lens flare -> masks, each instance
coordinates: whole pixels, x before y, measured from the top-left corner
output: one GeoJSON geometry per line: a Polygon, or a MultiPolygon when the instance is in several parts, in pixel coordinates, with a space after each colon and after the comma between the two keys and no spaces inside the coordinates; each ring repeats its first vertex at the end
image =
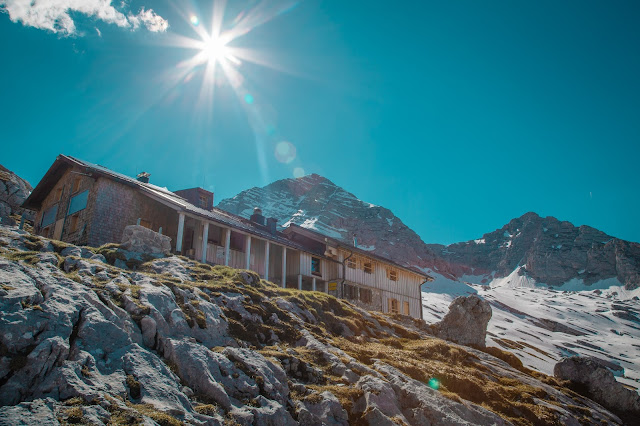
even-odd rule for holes
{"type": "Polygon", "coordinates": [[[295,146],[291,143],[286,141],[282,141],[277,144],[275,150],[275,155],[277,160],[282,163],[288,164],[292,162],[296,157],[296,150],[295,146]]]}
{"type": "Polygon", "coordinates": [[[254,100],[253,96],[250,94],[246,94],[244,98],[244,99],[247,104],[253,104],[254,100]]]}
{"type": "Polygon", "coordinates": [[[303,168],[301,167],[297,167],[293,169],[293,174],[294,178],[299,178],[304,176],[305,174],[305,172],[303,168]]]}
{"type": "Polygon", "coordinates": [[[428,383],[428,386],[433,389],[436,390],[438,390],[440,386],[440,381],[436,378],[431,378],[428,383]]]}
{"type": "Polygon", "coordinates": [[[199,25],[199,20],[197,16],[195,15],[191,15],[189,19],[192,24],[192,25],[197,26],[199,25]]]}

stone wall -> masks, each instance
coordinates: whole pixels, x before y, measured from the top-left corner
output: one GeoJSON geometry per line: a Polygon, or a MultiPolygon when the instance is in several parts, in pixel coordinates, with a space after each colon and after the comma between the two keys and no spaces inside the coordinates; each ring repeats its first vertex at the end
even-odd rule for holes
{"type": "Polygon", "coordinates": [[[96,197],[89,239],[89,245],[96,246],[113,242],[120,242],[124,230],[127,225],[135,225],[140,217],[141,224],[156,232],[162,227],[163,233],[171,238],[172,249],[175,249],[175,242],[177,234],[178,216],[176,211],[146,196],[137,189],[106,178],[99,178],[96,184],[97,188],[96,197]]]}

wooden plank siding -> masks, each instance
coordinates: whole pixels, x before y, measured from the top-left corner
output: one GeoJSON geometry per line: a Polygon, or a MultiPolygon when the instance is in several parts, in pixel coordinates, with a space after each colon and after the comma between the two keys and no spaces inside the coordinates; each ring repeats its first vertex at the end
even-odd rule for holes
{"type": "MultiPolygon", "coordinates": [[[[419,275],[380,261],[370,258],[365,255],[359,253],[353,255],[349,260],[355,260],[356,268],[345,267],[345,280],[362,286],[376,289],[382,291],[382,299],[380,308],[382,312],[389,312],[389,304],[388,300],[392,298],[399,301],[399,313],[403,313],[403,302],[409,302],[410,316],[416,318],[420,318],[421,305],[421,296],[420,285],[423,281],[422,277],[419,275]],[[369,273],[364,271],[364,262],[371,263],[372,271],[369,273]],[[396,281],[390,280],[389,275],[390,270],[396,271],[397,277],[396,281]]],[[[349,256],[350,252],[345,250],[339,250],[339,259],[345,259],[349,256]]]]}

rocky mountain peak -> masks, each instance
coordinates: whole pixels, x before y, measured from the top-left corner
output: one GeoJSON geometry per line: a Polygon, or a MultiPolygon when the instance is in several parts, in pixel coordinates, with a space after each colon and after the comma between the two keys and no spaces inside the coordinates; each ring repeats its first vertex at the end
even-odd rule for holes
{"type": "Polygon", "coordinates": [[[357,236],[359,247],[403,264],[425,268],[434,266],[438,261],[420,237],[388,209],[360,200],[353,194],[336,185],[328,179],[316,174],[312,174],[296,179],[285,179],[274,182],[261,188],[255,187],[241,193],[230,199],[223,200],[218,204],[219,208],[244,217],[250,217],[254,207],[260,207],[266,217],[277,217],[279,226],[286,226],[292,223],[318,231],[349,244],[352,243],[353,233],[357,236]]]}

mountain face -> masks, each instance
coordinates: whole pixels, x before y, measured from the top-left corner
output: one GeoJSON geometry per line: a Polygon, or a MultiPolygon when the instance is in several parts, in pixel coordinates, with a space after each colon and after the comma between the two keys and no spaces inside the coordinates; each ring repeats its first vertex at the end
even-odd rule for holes
{"type": "Polygon", "coordinates": [[[266,217],[276,217],[281,226],[291,223],[314,229],[347,243],[352,243],[355,232],[360,247],[403,264],[417,267],[449,278],[476,277],[484,284],[493,284],[506,277],[514,276],[513,283],[537,283],[555,286],[570,283],[589,286],[607,280],[611,284],[624,285],[628,291],[640,287],[640,244],[620,240],[588,226],[575,227],[571,223],[550,217],[542,218],[534,213],[528,213],[511,221],[501,229],[486,234],[480,239],[445,246],[426,243],[388,209],[365,202],[321,176],[314,174],[300,178],[280,180],[261,188],[254,187],[219,203],[218,208],[246,217],[251,215],[254,207],[260,207],[266,217]]]}
{"type": "Polygon", "coordinates": [[[640,284],[640,244],[617,239],[589,226],[574,227],[571,223],[550,217],[543,218],[531,212],[512,220],[502,228],[484,235],[480,239],[444,246],[430,245],[450,266],[455,275],[459,277],[465,275],[499,278],[508,276],[517,270],[517,275],[536,282],[556,286],[577,280],[587,285],[612,278],[616,279],[629,290],[637,288],[640,284]]]}
{"type": "Polygon", "coordinates": [[[316,174],[312,174],[296,179],[285,179],[274,182],[262,188],[255,187],[244,191],[232,198],[221,201],[217,207],[229,212],[248,218],[252,214],[255,207],[261,207],[264,216],[277,218],[279,226],[285,226],[291,223],[315,230],[349,244],[353,244],[353,236],[356,235],[358,247],[388,258],[401,264],[426,268],[432,268],[441,262],[415,232],[407,226],[388,209],[359,200],[356,196],[346,191],[329,180],[316,174]]]}

